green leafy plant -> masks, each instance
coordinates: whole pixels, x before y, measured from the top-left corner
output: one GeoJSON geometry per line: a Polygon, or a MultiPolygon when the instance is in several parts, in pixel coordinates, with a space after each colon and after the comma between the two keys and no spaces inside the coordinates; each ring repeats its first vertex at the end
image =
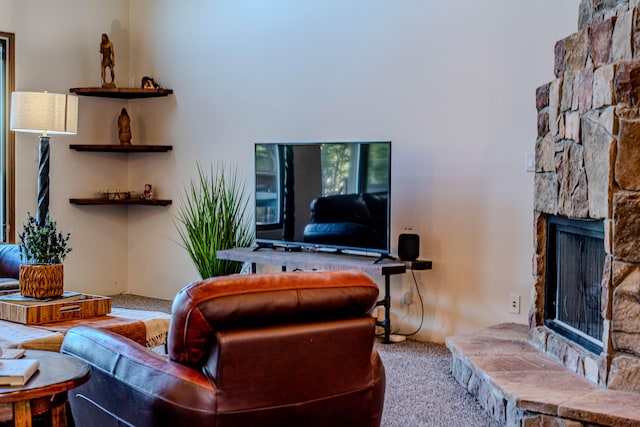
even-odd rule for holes
{"type": "Polygon", "coordinates": [[[23,232],[18,234],[20,242],[19,247],[25,264],[61,264],[68,254],[72,250],[68,245],[70,237],[70,232],[65,235],[57,231],[57,223],[47,214],[42,225],[29,213],[27,215],[27,222],[23,224],[23,232]]]}
{"type": "Polygon", "coordinates": [[[248,214],[249,199],[244,182],[238,175],[237,169],[228,172],[222,163],[215,171],[212,165],[207,174],[197,163],[198,180],[191,182],[180,199],[181,205],[179,209],[177,229],[183,246],[188,252],[201,277],[206,278],[241,272],[242,262],[219,259],[215,256],[217,251],[239,247],[249,247],[253,241],[253,228],[248,214]]]}

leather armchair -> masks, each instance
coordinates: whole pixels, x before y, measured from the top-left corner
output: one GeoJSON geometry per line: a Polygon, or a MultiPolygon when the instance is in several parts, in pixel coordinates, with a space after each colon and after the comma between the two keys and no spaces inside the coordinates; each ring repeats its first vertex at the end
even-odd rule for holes
{"type": "Polygon", "coordinates": [[[168,357],[162,356],[126,338],[110,332],[84,327],[74,328],[67,333],[60,351],[83,359],[92,366],[91,380],[68,393],[74,421],[79,426],[254,426],[379,426],[383,407],[385,384],[384,367],[375,349],[375,319],[370,315],[378,296],[378,287],[365,273],[348,271],[269,273],[218,277],[192,283],[181,290],[174,299],[168,339],[168,357]]]}

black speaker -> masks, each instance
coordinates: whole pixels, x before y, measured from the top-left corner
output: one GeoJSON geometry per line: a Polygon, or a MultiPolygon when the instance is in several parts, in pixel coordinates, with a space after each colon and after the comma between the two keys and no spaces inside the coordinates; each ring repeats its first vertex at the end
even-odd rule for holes
{"type": "Polygon", "coordinates": [[[406,233],[404,234],[400,234],[398,240],[398,255],[401,261],[412,261],[417,259],[419,255],[419,245],[420,247],[419,236],[416,234],[410,234],[406,233]]]}

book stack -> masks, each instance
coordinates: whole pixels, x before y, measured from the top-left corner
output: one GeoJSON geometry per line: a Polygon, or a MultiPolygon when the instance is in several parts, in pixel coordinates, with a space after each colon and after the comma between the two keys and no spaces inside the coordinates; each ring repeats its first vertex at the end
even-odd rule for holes
{"type": "Polygon", "coordinates": [[[39,367],[39,359],[19,358],[17,359],[4,359],[0,360],[0,386],[20,386],[25,385],[38,369],[39,367]]]}

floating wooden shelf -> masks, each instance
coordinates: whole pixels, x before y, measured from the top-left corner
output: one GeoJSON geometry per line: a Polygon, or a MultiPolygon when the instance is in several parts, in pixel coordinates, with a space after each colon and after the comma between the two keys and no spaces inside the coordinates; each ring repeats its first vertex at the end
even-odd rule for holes
{"type": "MultiPolygon", "coordinates": [[[[164,97],[174,92],[170,89],[116,88],[88,87],[79,87],[77,88],[71,88],[70,92],[77,95],[110,98],[127,99],[164,97]]],[[[139,153],[166,152],[173,149],[173,145],[132,145],[110,144],[71,144],[70,149],[87,152],[139,153]]],[[[143,200],[134,198],[121,200],[114,200],[106,198],[97,198],[73,198],[69,199],[70,203],[78,205],[135,205],[158,206],[166,206],[172,204],[172,200],[160,199],[143,200]]]]}
{"type": "Polygon", "coordinates": [[[135,199],[113,200],[108,199],[104,198],[69,198],[70,203],[78,205],[137,205],[160,206],[166,206],[172,204],[172,200],[162,199],[155,199],[147,200],[135,199]]]}
{"type": "Polygon", "coordinates": [[[79,88],[71,88],[70,92],[79,95],[87,96],[102,97],[126,99],[147,98],[163,97],[173,93],[173,89],[153,89],[131,88],[110,88],[88,87],[81,87],[79,88]]]}
{"type": "Polygon", "coordinates": [[[78,151],[93,152],[122,152],[126,153],[147,152],[166,152],[172,150],[173,146],[171,145],[130,145],[108,144],[104,145],[96,144],[70,144],[70,148],[78,151]]]}

